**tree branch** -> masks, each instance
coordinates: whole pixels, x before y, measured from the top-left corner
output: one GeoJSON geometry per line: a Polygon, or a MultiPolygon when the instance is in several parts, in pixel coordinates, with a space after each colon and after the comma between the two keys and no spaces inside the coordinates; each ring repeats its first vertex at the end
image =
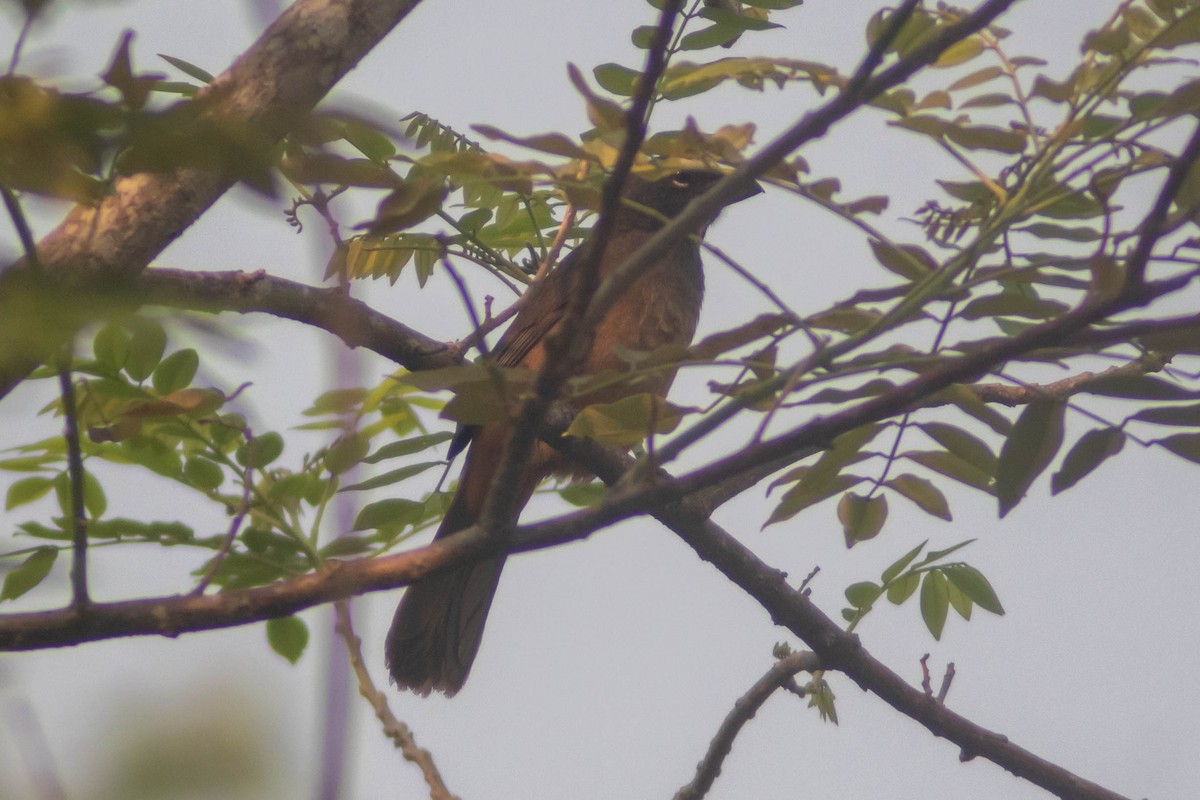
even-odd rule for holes
{"type": "Polygon", "coordinates": [[[354,633],[348,600],[335,601],[336,622],[335,630],[345,643],[350,662],[357,679],[360,694],[370,704],[382,726],[384,733],[402,753],[404,759],[416,765],[421,771],[430,791],[430,800],[459,800],[448,788],[429,751],[418,746],[410,728],[393,714],[388,704],[386,695],[375,686],[363,658],[360,638],[354,633]]]}
{"type": "MultiPolygon", "coordinates": [[[[191,101],[202,106],[201,117],[253,128],[276,140],[305,115],[353,66],[418,4],[419,0],[299,0],[288,8],[236,62],[191,101]]],[[[117,178],[110,194],[93,206],[77,205],[36,248],[45,273],[91,288],[124,281],[140,273],[150,261],[189,226],[231,186],[232,178],[217,172],[181,167],[160,173],[139,173],[117,178]]],[[[49,344],[43,352],[0,352],[0,397],[4,396],[56,347],[49,344]]],[[[25,260],[0,273],[0,319],[11,314],[25,293],[17,290],[30,280],[30,264],[25,260]]]]}
{"type": "Polygon", "coordinates": [[[117,288],[115,298],[120,301],[213,312],[265,313],[320,328],[338,337],[349,347],[364,347],[412,371],[438,368],[461,363],[453,349],[379,312],[336,287],[316,287],[272,276],[262,272],[198,272],[186,270],[150,268],[126,289],[117,288]]]}
{"type": "Polygon", "coordinates": [[[487,529],[505,528],[516,522],[515,496],[507,488],[519,485],[543,419],[564,383],[584,357],[602,317],[590,316],[590,302],[601,283],[600,266],[613,233],[622,200],[623,188],[645,137],[647,109],[665,66],[671,32],[684,0],[666,0],[662,5],[654,35],[635,95],[625,116],[625,137],[612,170],[604,183],[600,214],[590,237],[587,258],[580,263],[579,279],[557,332],[546,338],[546,356],[535,379],[533,396],[521,404],[482,508],[480,523],[487,529]]]}
{"type": "Polygon", "coordinates": [[[797,673],[821,669],[820,660],[811,652],[798,652],[780,659],[741,697],[736,701],[733,708],[722,722],[703,759],[698,765],[695,778],[676,793],[675,800],[699,800],[706,795],[719,775],[724,761],[731,751],[734,741],[746,723],[755,716],[758,711],[776,690],[784,687],[797,673]]]}

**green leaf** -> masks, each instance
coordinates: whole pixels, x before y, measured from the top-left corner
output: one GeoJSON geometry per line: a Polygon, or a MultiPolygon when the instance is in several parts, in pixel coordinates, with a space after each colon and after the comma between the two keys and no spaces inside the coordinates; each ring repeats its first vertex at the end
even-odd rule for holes
{"type": "Polygon", "coordinates": [[[859,609],[869,609],[882,593],[882,586],[870,581],[855,583],[845,589],[845,597],[852,607],[859,609]]]}
{"type": "Polygon", "coordinates": [[[887,584],[897,577],[920,553],[928,542],[927,539],[902,556],[886,568],[881,575],[881,579],[882,583],[887,584]]]}
{"type": "Polygon", "coordinates": [[[294,664],[298,661],[307,645],[309,638],[309,632],[306,624],[299,617],[291,616],[271,619],[266,622],[266,632],[269,645],[275,652],[294,664]]]}
{"type": "Polygon", "coordinates": [[[803,4],[804,0],[741,0],[742,5],[760,8],[770,10],[785,10],[793,8],[803,4]]]}
{"type": "Polygon", "coordinates": [[[354,522],[352,530],[383,529],[396,529],[423,519],[424,505],[420,502],[399,498],[391,498],[367,505],[360,510],[354,522]]]}
{"type": "Polygon", "coordinates": [[[94,519],[101,517],[106,510],[107,506],[104,492],[98,480],[91,472],[85,471],[83,475],[83,494],[84,506],[89,518],[94,519]]]}
{"type": "Polygon", "coordinates": [[[1121,451],[1125,442],[1125,434],[1118,428],[1110,427],[1101,429],[1096,429],[1086,432],[1067,453],[1058,472],[1053,475],[1051,481],[1051,494],[1057,494],[1075,485],[1080,480],[1098,467],[1103,462],[1121,451]]]}
{"type": "Polygon", "coordinates": [[[1195,13],[1187,13],[1161,32],[1155,41],[1156,46],[1163,49],[1168,49],[1200,42],[1200,16],[1195,13]]]}
{"type": "Polygon", "coordinates": [[[1012,130],[988,126],[972,126],[946,125],[945,135],[952,141],[968,149],[977,150],[990,150],[1008,154],[1018,154],[1024,151],[1027,141],[1025,135],[1012,130]]]}
{"type": "Polygon", "coordinates": [[[592,481],[585,483],[572,483],[559,490],[558,494],[567,502],[578,507],[585,507],[593,505],[607,494],[608,488],[602,481],[592,481]]]}
{"type": "Polygon", "coordinates": [[[756,16],[745,15],[721,7],[715,3],[706,6],[701,10],[699,16],[719,24],[736,28],[742,31],[756,31],[781,28],[784,26],[756,16]]]}
{"type": "Polygon", "coordinates": [[[910,281],[920,280],[938,267],[937,262],[922,248],[912,245],[897,245],[871,238],[869,243],[876,258],[880,264],[890,271],[910,281]]]}
{"type": "Polygon", "coordinates": [[[362,459],[366,463],[377,463],[386,459],[404,456],[423,451],[453,438],[454,434],[446,431],[431,434],[421,435],[398,441],[389,443],[362,459]]]}
{"type": "Polygon", "coordinates": [[[842,523],[846,546],[853,547],[856,543],[874,538],[881,530],[886,521],[888,509],[886,496],[866,497],[848,491],[838,504],[837,513],[840,522],[842,523]]]}
{"type": "Polygon", "coordinates": [[[650,393],[639,393],[611,403],[591,405],[581,410],[566,430],[565,435],[590,438],[601,443],[629,447],[640,442],[652,433],[666,433],[674,430],[682,419],[690,410],[671,404],[661,397],[650,393]]]}
{"type": "Polygon", "coordinates": [[[883,484],[910,500],[927,513],[947,521],[952,521],[952,515],[944,494],[930,481],[912,474],[906,473],[888,481],[883,484]]]}
{"type": "Polygon", "coordinates": [[[946,90],[952,92],[974,87],[1003,76],[1006,74],[1002,68],[997,66],[990,66],[975,71],[955,81],[946,90]]]}
{"type": "Polygon", "coordinates": [[[19,565],[7,574],[0,589],[0,601],[17,598],[34,588],[46,577],[53,565],[58,555],[58,549],[53,547],[39,547],[19,565]]]}
{"type": "Polygon", "coordinates": [[[343,131],[343,138],[371,161],[382,164],[396,154],[396,146],[386,134],[365,123],[354,120],[344,122],[343,131]]]}
{"type": "Polygon", "coordinates": [[[1200,434],[1179,434],[1155,441],[1155,442],[1176,455],[1195,463],[1200,463],[1200,434]]]}
{"type": "Polygon", "coordinates": [[[949,594],[947,586],[947,579],[939,568],[925,573],[921,586],[920,607],[922,617],[928,629],[936,640],[940,640],[948,614],[949,606],[949,594]]]}
{"type": "Polygon", "coordinates": [[[599,85],[610,93],[620,96],[632,96],[635,91],[637,82],[641,75],[639,71],[614,63],[607,63],[593,68],[593,75],[599,85]]]}
{"type": "Polygon", "coordinates": [[[991,584],[978,569],[964,564],[944,566],[941,570],[950,582],[977,605],[985,610],[997,615],[1004,615],[1005,612],[991,584]]]}
{"type": "Polygon", "coordinates": [[[329,447],[324,456],[325,467],[333,474],[341,474],[356,465],[365,457],[369,450],[369,441],[359,433],[352,433],[340,438],[329,447]]]}
{"type": "Polygon", "coordinates": [[[1062,443],[1066,405],[1060,402],[1048,401],[1035,401],[1024,410],[1013,427],[1001,451],[996,474],[996,493],[999,505],[999,514],[1002,518],[1018,504],[1034,481],[1051,462],[1062,443]]]}
{"type": "MultiPolygon", "coordinates": [[[[865,480],[859,476],[841,474],[823,475],[822,480],[804,478],[785,493],[764,526],[789,519],[804,509],[837,495],[865,480]]],[[[810,467],[809,475],[816,475],[810,467]]]]}
{"type": "Polygon", "coordinates": [[[244,466],[259,469],[263,468],[275,460],[282,454],[284,447],[284,440],[277,432],[270,432],[265,434],[258,436],[239,447],[236,453],[237,462],[244,466]]]}
{"type": "Polygon", "coordinates": [[[964,620],[970,620],[974,604],[973,601],[956,586],[952,582],[948,582],[946,586],[948,595],[949,604],[964,620]]]}
{"type": "Polygon", "coordinates": [[[134,380],[140,382],[151,376],[161,360],[166,344],[166,335],[161,325],[154,321],[134,316],[129,322],[132,336],[129,346],[129,353],[124,365],[125,372],[134,380]]]}
{"type": "Polygon", "coordinates": [[[159,394],[166,395],[189,386],[194,378],[198,369],[199,362],[198,353],[193,349],[189,348],[177,351],[161,361],[153,372],[152,385],[159,394]]]}
{"type": "Polygon", "coordinates": [[[10,485],[6,493],[5,510],[11,510],[25,504],[33,502],[46,495],[55,485],[54,479],[42,476],[31,476],[18,480],[10,485]]]}
{"type": "Polygon", "coordinates": [[[130,342],[132,337],[124,327],[113,323],[109,323],[103,326],[97,333],[93,340],[93,353],[96,360],[109,374],[114,375],[123,368],[129,355],[130,342]]]}
{"type": "Polygon", "coordinates": [[[727,44],[738,38],[743,32],[740,28],[723,24],[715,24],[707,28],[685,35],[680,42],[680,49],[685,50],[698,50],[711,48],[727,44]]]}
{"type": "Polygon", "coordinates": [[[972,60],[981,54],[985,48],[981,39],[976,36],[961,40],[950,46],[939,55],[933,66],[937,68],[947,68],[957,66],[972,60]]]}
{"type": "Polygon", "coordinates": [[[631,41],[636,48],[647,50],[652,47],[658,26],[650,25],[643,25],[635,28],[631,34],[631,41]]]}
{"type": "Polygon", "coordinates": [[[342,491],[355,491],[375,489],[397,483],[424,472],[431,468],[446,466],[446,461],[430,461],[406,466],[343,488],[342,491]]]}
{"type": "Polygon", "coordinates": [[[206,84],[211,83],[214,79],[213,75],[201,68],[188,62],[178,58],[159,53],[158,56],[187,75],[206,84]]]}
{"type": "Polygon", "coordinates": [[[1077,242],[1084,242],[1095,241],[1101,237],[1101,232],[1093,228],[1064,226],[1051,223],[1034,223],[1017,229],[1020,232],[1028,233],[1042,239],[1058,239],[1077,242]]]}
{"type": "Polygon", "coordinates": [[[1130,31],[1127,26],[1119,24],[1112,27],[1090,32],[1085,36],[1083,44],[1084,48],[1106,55],[1114,55],[1119,53],[1130,44],[1130,31]]]}
{"type": "Polygon", "coordinates": [[[588,110],[589,120],[601,131],[615,131],[622,130],[624,125],[624,113],[618,105],[610,100],[600,97],[593,92],[587,84],[577,66],[568,63],[568,77],[576,89],[585,99],[588,110]]]}
{"type": "Polygon", "coordinates": [[[1048,319],[1056,317],[1066,312],[1068,308],[1064,303],[1010,292],[1003,293],[976,298],[966,305],[959,314],[965,320],[975,320],[998,316],[1008,316],[1035,319],[1048,319]]]}
{"type": "Polygon", "coordinates": [[[1200,403],[1191,405],[1153,408],[1140,411],[1132,415],[1130,419],[1153,424],[1174,426],[1195,427],[1200,426],[1200,403]]]}
{"type": "Polygon", "coordinates": [[[921,582],[921,577],[919,573],[910,573],[890,584],[887,590],[887,597],[890,602],[895,605],[900,605],[908,599],[916,590],[921,582]]]}
{"type": "Polygon", "coordinates": [[[1081,388],[1088,393],[1120,398],[1144,400],[1188,400],[1200,397],[1200,392],[1189,390],[1177,384],[1147,375],[1117,375],[1109,377],[1102,377],[1084,384],[1081,388]]]}
{"type": "Polygon", "coordinates": [[[183,469],[183,479],[186,484],[203,491],[213,491],[220,487],[224,479],[224,472],[219,465],[205,458],[194,457],[186,460],[183,469]]]}
{"type": "Polygon", "coordinates": [[[987,444],[964,429],[946,423],[930,422],[918,425],[930,437],[950,452],[989,475],[993,475],[996,469],[997,459],[987,444]]]}
{"type": "Polygon", "coordinates": [[[1069,190],[1063,194],[1056,200],[1037,210],[1038,214],[1052,218],[1065,219],[1082,219],[1098,217],[1104,213],[1104,207],[1094,199],[1079,191],[1069,190]]]}
{"type": "Polygon", "coordinates": [[[993,493],[993,476],[952,453],[943,451],[910,451],[903,455],[918,464],[962,483],[990,494],[993,493]]]}

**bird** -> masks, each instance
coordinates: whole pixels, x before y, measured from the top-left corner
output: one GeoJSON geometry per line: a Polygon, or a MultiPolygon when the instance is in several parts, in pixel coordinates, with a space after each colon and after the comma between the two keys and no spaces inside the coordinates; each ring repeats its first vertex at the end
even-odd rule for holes
{"type": "MultiPolygon", "coordinates": [[[[451,697],[463,687],[475,659],[506,557],[501,555],[431,575],[414,582],[403,594],[385,643],[386,664],[395,685],[424,696],[435,690],[451,697]]],[[[698,324],[704,288],[699,241],[715,217],[713,213],[646,270],[616,300],[593,332],[590,349],[577,366],[575,376],[628,368],[616,352],[621,348],[647,352],[668,344],[689,345],[698,324]]],[[[654,180],[630,173],[624,186],[622,201],[598,267],[600,282],[722,176],[719,171],[685,168],[654,180]]],[[[574,249],[528,291],[521,309],[488,356],[498,365],[538,370],[547,358],[546,339],[558,329],[580,282],[582,265],[587,262],[594,242],[590,238],[574,249]]],[[[511,429],[510,420],[459,428],[451,454],[467,446],[466,460],[456,490],[434,538],[438,540],[472,526],[479,517],[511,429]]],[[[514,508],[522,509],[542,480],[554,474],[585,478],[588,471],[571,464],[546,443],[537,442],[517,486],[508,487],[515,496],[514,508]]],[[[577,407],[616,400],[643,391],[665,397],[675,372],[663,371],[634,383],[623,381],[582,398],[568,398],[577,407]]],[[[763,191],[754,183],[729,202],[738,202],[763,191]]]]}

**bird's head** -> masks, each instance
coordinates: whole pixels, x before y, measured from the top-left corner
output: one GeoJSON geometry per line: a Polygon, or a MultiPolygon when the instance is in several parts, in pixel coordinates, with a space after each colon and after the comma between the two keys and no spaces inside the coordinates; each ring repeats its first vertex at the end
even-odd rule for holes
{"type": "MultiPolygon", "coordinates": [[[[649,208],[668,219],[678,216],[693,199],[703,194],[724,177],[725,173],[702,169],[686,169],[671,173],[652,181],[635,175],[630,175],[625,186],[624,199],[629,202],[623,203],[622,215],[627,222],[638,227],[660,228],[664,220],[636,209],[638,205],[649,208]]],[[[762,192],[761,186],[751,182],[750,187],[733,198],[726,205],[741,201],[762,192]]],[[[715,213],[700,226],[704,227],[715,219],[715,213]]]]}

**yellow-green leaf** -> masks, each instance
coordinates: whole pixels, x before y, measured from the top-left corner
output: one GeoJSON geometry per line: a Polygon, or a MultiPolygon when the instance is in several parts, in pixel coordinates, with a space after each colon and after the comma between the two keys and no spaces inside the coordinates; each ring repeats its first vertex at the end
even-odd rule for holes
{"type": "Polygon", "coordinates": [[[861,496],[848,491],[838,504],[837,514],[842,526],[847,547],[853,547],[856,543],[874,538],[882,529],[887,517],[888,507],[886,497],[882,495],[871,497],[861,496]]]}
{"type": "Polygon", "coordinates": [[[58,552],[57,548],[51,547],[41,547],[36,550],[19,565],[5,575],[3,584],[0,588],[0,600],[14,599],[24,594],[39,584],[47,575],[55,562],[58,552]]]}
{"type": "Polygon", "coordinates": [[[666,433],[675,429],[683,417],[692,410],[673,405],[660,396],[648,393],[639,393],[611,403],[590,405],[579,412],[565,433],[572,436],[587,437],[602,443],[626,447],[635,445],[652,433],[666,433]]]}
{"type": "Polygon", "coordinates": [[[948,614],[949,604],[949,595],[946,577],[938,568],[925,573],[921,586],[920,605],[922,617],[928,629],[935,639],[940,640],[948,614]]]}
{"type": "Polygon", "coordinates": [[[952,515],[944,494],[930,481],[912,474],[905,473],[886,482],[885,485],[910,500],[923,510],[932,515],[947,521],[952,521],[952,515]]]}

